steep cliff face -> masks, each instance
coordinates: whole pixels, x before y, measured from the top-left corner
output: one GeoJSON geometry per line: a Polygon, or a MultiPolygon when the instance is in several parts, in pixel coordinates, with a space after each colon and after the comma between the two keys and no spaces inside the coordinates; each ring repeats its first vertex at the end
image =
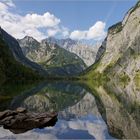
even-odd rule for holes
{"type": "Polygon", "coordinates": [[[69,51],[70,52],[74,53],[80,57],[85,63],[88,66],[92,65],[95,61],[96,56],[99,46],[100,48],[100,43],[93,45],[91,45],[91,46],[84,43],[73,40],[69,38],[65,39],[57,39],[50,37],[51,38],[47,38],[47,42],[51,43],[49,44],[53,44],[55,43],[59,45],[61,47],[69,51]]]}
{"type": "Polygon", "coordinates": [[[68,51],[72,52],[76,54],[84,61],[87,66],[88,66],[92,65],[95,61],[97,52],[99,48],[100,44],[97,44],[93,46],[90,46],[79,43],[75,44],[77,45],[68,48],[68,51]]]}
{"type": "Polygon", "coordinates": [[[53,44],[48,42],[46,39],[41,41],[41,43],[37,42],[36,40],[31,37],[28,37],[28,36],[18,41],[23,51],[25,56],[29,58],[31,60],[42,65],[50,74],[67,75],[76,74],[82,71],[86,68],[86,66],[82,59],[80,58],[75,54],[68,51],[63,48],[59,47],[57,44],[53,43],[53,44]]]}
{"type": "Polygon", "coordinates": [[[140,17],[139,19],[140,11],[140,1],[138,1],[136,5],[128,11],[123,21],[116,24],[109,28],[107,37],[103,43],[97,54],[96,59],[96,64],[97,66],[95,70],[94,68],[94,71],[102,73],[105,72],[110,75],[111,74],[117,77],[118,75],[121,79],[122,77],[124,78],[129,77],[129,79],[133,79],[137,73],[140,73],[140,26],[140,17]]]}

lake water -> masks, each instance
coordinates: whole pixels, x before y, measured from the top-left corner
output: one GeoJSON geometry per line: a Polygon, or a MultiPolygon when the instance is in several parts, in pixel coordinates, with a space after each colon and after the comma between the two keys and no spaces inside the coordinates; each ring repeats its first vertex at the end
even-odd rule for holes
{"type": "Polygon", "coordinates": [[[40,129],[39,128],[30,130],[26,132],[18,134],[13,134],[10,130],[0,127],[0,139],[31,139],[35,140],[37,139],[41,140],[52,139],[95,139],[99,140],[112,139],[118,139],[122,138],[129,139],[136,139],[140,138],[140,116],[140,94],[139,89],[134,89],[134,85],[120,86],[110,85],[110,84],[103,86],[89,86],[81,84],[76,83],[62,82],[45,82],[34,86],[18,85],[6,85],[1,87],[0,92],[0,110],[1,112],[7,109],[14,110],[19,107],[25,107],[28,111],[33,112],[41,113],[46,112],[58,112],[58,119],[55,125],[51,127],[47,127],[40,129]]]}

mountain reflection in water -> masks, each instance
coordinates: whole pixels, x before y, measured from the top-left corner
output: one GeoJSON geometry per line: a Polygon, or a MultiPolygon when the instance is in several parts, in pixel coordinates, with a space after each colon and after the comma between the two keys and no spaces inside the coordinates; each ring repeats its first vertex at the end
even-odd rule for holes
{"type": "Polygon", "coordinates": [[[43,112],[51,112],[55,111],[58,112],[58,120],[54,127],[48,127],[41,129],[34,129],[22,134],[15,135],[11,132],[0,127],[0,138],[5,139],[15,138],[20,139],[26,139],[24,138],[33,139],[95,139],[99,140],[108,139],[124,138],[129,139],[136,139],[140,138],[139,132],[140,128],[139,116],[140,112],[139,99],[140,93],[134,85],[128,85],[125,87],[109,83],[103,86],[96,86],[84,85],[76,83],[60,82],[55,82],[49,83],[45,82],[34,87],[30,87],[19,90],[21,88],[14,88],[11,85],[11,90],[7,90],[9,88],[3,86],[3,90],[0,90],[0,110],[3,111],[7,109],[15,109],[18,107],[24,107],[30,112],[42,113],[43,112]],[[18,91],[12,91],[12,87],[14,89],[18,89],[18,91]],[[10,94],[10,91],[11,91],[15,94],[10,94]]]}

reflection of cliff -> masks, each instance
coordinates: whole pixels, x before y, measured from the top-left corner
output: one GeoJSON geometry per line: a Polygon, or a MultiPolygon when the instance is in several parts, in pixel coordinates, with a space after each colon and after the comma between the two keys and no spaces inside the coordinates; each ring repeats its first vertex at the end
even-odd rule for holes
{"type": "Polygon", "coordinates": [[[68,83],[64,83],[62,82],[60,83],[47,83],[43,85],[42,85],[40,89],[39,87],[41,86],[35,87],[37,88],[37,90],[29,91],[27,92],[29,93],[25,93],[17,97],[13,100],[11,108],[15,108],[21,106],[26,108],[30,111],[37,112],[54,111],[59,111],[64,109],[75,104],[84,96],[86,91],[81,87],[81,86],[68,83]]]}
{"type": "Polygon", "coordinates": [[[79,101],[82,97],[78,95],[77,96],[73,94],[60,93],[56,91],[47,92],[47,91],[42,94],[39,94],[39,93],[35,95],[29,97],[25,100],[22,102],[21,106],[26,107],[24,108],[28,108],[28,110],[37,112],[52,111],[57,111],[62,110],[67,107],[72,105],[79,101]]]}
{"type": "Polygon", "coordinates": [[[76,118],[89,114],[93,114],[98,117],[100,116],[100,113],[98,111],[94,96],[87,92],[85,96],[76,104],[70,107],[69,107],[63,111],[59,113],[59,116],[62,118],[67,119],[76,118]]]}
{"type": "Polygon", "coordinates": [[[100,86],[98,88],[94,88],[94,90],[98,93],[95,95],[98,95],[102,102],[106,112],[106,118],[104,118],[104,113],[102,112],[101,114],[106,122],[110,133],[114,136],[120,138],[132,139],[136,139],[140,138],[140,123],[139,119],[140,109],[140,102],[139,98],[140,96],[140,92],[135,88],[134,83],[128,83],[130,84],[125,87],[126,86],[119,86],[118,82],[113,84],[111,83],[104,87],[100,86]]]}
{"type": "Polygon", "coordinates": [[[30,96],[22,102],[21,106],[27,108],[28,108],[28,110],[35,112],[42,112],[49,111],[53,111],[55,104],[50,101],[47,97],[48,96],[42,95],[37,95],[39,94],[31,96],[30,96]]]}

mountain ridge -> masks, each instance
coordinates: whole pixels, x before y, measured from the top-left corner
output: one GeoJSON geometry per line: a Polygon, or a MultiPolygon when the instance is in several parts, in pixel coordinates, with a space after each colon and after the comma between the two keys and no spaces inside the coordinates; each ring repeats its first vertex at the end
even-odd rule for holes
{"type": "Polygon", "coordinates": [[[26,37],[18,41],[24,53],[24,55],[32,61],[33,61],[39,64],[47,71],[51,74],[55,74],[63,76],[64,75],[73,75],[83,71],[86,67],[86,66],[82,59],[75,54],[68,51],[54,43],[55,44],[51,44],[45,39],[43,40],[39,43],[38,41],[31,37],[27,37],[26,35],[26,37]]]}
{"type": "Polygon", "coordinates": [[[97,51],[101,44],[99,43],[93,44],[95,45],[90,45],[86,43],[82,43],[82,41],[78,41],[70,39],[71,38],[61,39],[57,39],[53,37],[50,37],[46,39],[48,43],[53,44],[57,44],[61,47],[69,51],[70,52],[74,53],[80,57],[85,63],[88,66],[92,65],[95,61],[97,51]]]}

